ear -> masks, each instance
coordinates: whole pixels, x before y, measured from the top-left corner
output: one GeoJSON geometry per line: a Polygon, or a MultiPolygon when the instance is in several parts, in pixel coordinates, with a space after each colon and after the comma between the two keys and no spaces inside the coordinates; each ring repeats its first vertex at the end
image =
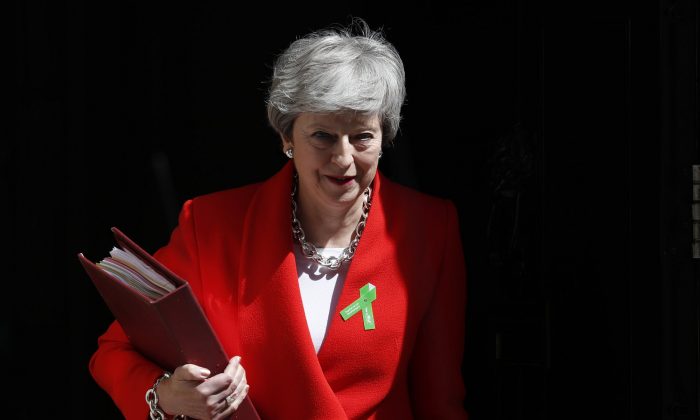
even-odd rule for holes
{"type": "Polygon", "coordinates": [[[283,134],[280,134],[280,137],[282,142],[282,146],[283,150],[285,150],[291,147],[293,147],[293,143],[292,139],[288,137],[283,134]]]}

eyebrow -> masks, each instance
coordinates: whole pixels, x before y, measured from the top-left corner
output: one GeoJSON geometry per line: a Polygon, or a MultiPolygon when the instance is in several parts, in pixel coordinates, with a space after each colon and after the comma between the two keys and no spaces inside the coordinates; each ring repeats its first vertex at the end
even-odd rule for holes
{"type": "MultiPolygon", "coordinates": [[[[326,126],[322,123],[313,123],[308,126],[308,129],[311,131],[317,130],[328,131],[330,132],[335,130],[331,130],[328,126],[326,126]]],[[[353,129],[353,131],[363,131],[361,132],[367,131],[371,132],[380,131],[382,127],[377,127],[377,129],[376,130],[370,126],[365,125],[361,125],[357,129],[353,129]]]]}

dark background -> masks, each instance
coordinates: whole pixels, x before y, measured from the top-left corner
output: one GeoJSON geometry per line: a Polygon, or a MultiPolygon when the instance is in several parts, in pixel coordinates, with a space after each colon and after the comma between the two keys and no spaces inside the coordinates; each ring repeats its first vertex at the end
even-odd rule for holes
{"type": "Polygon", "coordinates": [[[698,141],[698,2],[693,0],[558,2],[513,0],[399,3],[352,2],[200,3],[64,1],[15,2],[16,95],[13,132],[3,140],[0,154],[2,214],[7,233],[3,281],[5,301],[0,333],[7,386],[12,390],[7,408],[20,419],[49,414],[75,418],[120,418],[118,411],[88,375],[87,362],[112,317],[76,259],[78,251],[95,260],[105,256],[113,244],[110,227],[117,226],[151,252],[166,243],[183,200],[197,195],[266,179],[285,162],[278,140],[265,121],[264,99],[273,58],[296,37],[333,23],[347,23],[351,15],[365,18],[373,28],[382,26],[405,60],[408,93],[403,124],[394,148],[386,151],[380,166],[387,176],[416,189],[453,200],[458,207],[469,278],[466,350],[463,370],[468,392],[466,403],[473,419],[698,419],[698,260],[691,260],[691,164],[700,164],[698,141]]]}

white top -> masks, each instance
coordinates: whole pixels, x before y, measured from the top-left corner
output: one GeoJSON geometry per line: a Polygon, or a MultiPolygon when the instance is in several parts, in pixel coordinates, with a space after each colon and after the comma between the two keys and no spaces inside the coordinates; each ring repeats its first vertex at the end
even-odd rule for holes
{"type": "MultiPolygon", "coordinates": [[[[320,266],[314,261],[304,256],[299,246],[295,243],[294,248],[300,291],[309,330],[316,352],[319,352],[337,304],[347,273],[349,262],[345,262],[338,270],[333,270],[320,266]]],[[[318,252],[325,257],[334,256],[338,257],[344,248],[317,248],[318,252]]]]}

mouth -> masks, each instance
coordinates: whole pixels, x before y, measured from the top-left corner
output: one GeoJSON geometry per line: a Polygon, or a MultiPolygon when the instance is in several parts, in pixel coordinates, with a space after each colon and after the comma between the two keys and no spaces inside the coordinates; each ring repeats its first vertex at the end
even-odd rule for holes
{"type": "Polygon", "coordinates": [[[346,176],[340,177],[326,176],[330,181],[338,185],[345,185],[353,181],[356,178],[353,176],[346,176]]]}

